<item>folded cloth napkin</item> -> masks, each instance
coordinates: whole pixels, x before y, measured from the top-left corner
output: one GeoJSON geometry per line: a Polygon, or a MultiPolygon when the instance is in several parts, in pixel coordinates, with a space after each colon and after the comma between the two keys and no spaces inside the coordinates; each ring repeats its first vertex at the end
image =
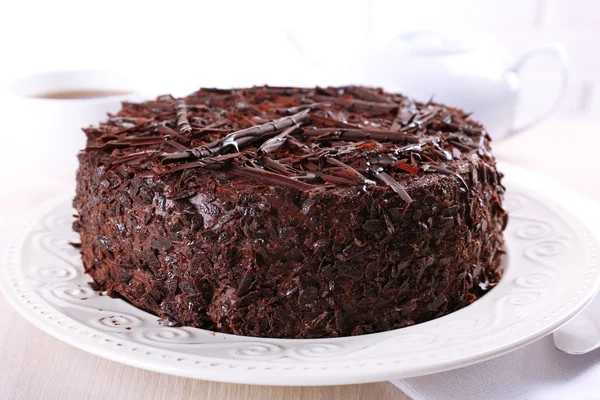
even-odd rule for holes
{"type": "MultiPolygon", "coordinates": [[[[425,376],[392,381],[392,383],[413,399],[418,400],[459,399],[464,400],[475,399],[480,400],[511,399],[572,399],[585,400],[600,399],[600,350],[582,355],[569,355],[555,348],[551,334],[525,347],[486,362],[446,372],[425,376]]],[[[596,301],[590,306],[600,306],[600,302],[596,301]]]]}

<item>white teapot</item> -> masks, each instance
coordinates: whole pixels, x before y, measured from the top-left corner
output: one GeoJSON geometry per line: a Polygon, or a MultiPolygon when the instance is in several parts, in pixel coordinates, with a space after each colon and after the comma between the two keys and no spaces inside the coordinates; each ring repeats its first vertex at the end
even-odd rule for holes
{"type": "MultiPolygon", "coordinates": [[[[382,87],[387,90],[400,92],[411,96],[421,101],[426,101],[433,97],[434,101],[462,108],[467,112],[472,112],[474,119],[481,121],[494,139],[501,139],[531,126],[548,116],[560,102],[567,82],[567,63],[564,51],[559,46],[535,49],[523,55],[514,63],[507,67],[497,60],[489,53],[468,48],[464,43],[443,36],[428,32],[416,32],[401,36],[387,43],[369,44],[356,56],[352,56],[352,62],[342,68],[339,63],[332,59],[321,66],[328,71],[328,79],[336,84],[359,84],[382,87]],[[554,100],[548,110],[517,125],[515,121],[521,97],[519,74],[522,67],[532,57],[542,54],[551,55],[556,63],[558,89],[554,100]]],[[[341,59],[348,59],[347,55],[341,59]]]]}

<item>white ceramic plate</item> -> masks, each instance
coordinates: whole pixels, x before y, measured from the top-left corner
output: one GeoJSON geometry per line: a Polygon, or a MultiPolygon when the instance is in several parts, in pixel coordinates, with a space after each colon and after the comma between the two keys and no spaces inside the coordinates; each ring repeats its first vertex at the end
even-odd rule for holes
{"type": "Polygon", "coordinates": [[[106,358],[145,369],[176,375],[227,382],[278,385],[323,385],[361,383],[427,374],[464,366],[498,356],[552,332],[573,317],[592,299],[600,284],[600,270],[597,265],[598,241],[582,219],[551,203],[543,193],[549,194],[559,203],[572,204],[575,214],[585,200],[528,171],[503,164],[507,189],[505,204],[510,213],[510,221],[506,233],[508,252],[506,272],[500,284],[484,297],[464,309],[433,321],[393,331],[348,338],[305,340],[288,340],[245,337],[222,334],[193,328],[160,327],[155,316],[141,311],[121,300],[113,299],[93,291],[87,284],[91,279],[84,274],[78,251],[67,243],[77,239],[71,229],[70,195],[48,205],[31,223],[8,250],[2,270],[1,286],[5,295],[18,311],[39,328],[74,346],[106,358]]]}

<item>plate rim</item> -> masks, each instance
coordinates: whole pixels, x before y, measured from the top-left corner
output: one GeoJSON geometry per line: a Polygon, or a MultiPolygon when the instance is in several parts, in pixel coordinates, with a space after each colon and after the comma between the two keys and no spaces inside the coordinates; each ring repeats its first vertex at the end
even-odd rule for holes
{"type": "MultiPolygon", "coordinates": [[[[346,368],[343,374],[332,376],[317,368],[290,379],[281,377],[281,382],[274,382],[275,376],[266,373],[263,379],[257,379],[255,375],[249,374],[246,380],[242,375],[223,374],[220,368],[204,368],[192,371],[188,368],[178,368],[169,364],[161,365],[148,357],[140,359],[131,356],[127,353],[111,345],[101,346],[90,340],[82,339],[76,335],[72,335],[55,324],[41,318],[20,301],[13,289],[9,287],[8,266],[19,262],[18,250],[22,247],[29,234],[42,217],[56,207],[73,197],[70,191],[48,200],[31,213],[27,223],[18,232],[7,247],[0,262],[1,270],[0,288],[5,297],[14,308],[33,325],[54,337],[77,348],[107,359],[128,365],[153,371],[172,375],[211,380],[222,382],[288,386],[320,386],[374,382],[398,378],[398,372],[393,367],[393,363],[382,369],[358,368],[346,368]]],[[[402,374],[403,378],[426,375],[466,366],[485,361],[526,345],[552,332],[576,316],[594,297],[600,287],[600,278],[597,278],[588,293],[580,299],[567,315],[550,323],[539,329],[502,346],[458,360],[452,360],[414,369],[408,374],[402,374]]],[[[565,190],[569,197],[583,199],[598,208],[597,202],[571,190],[542,175],[545,180],[550,180],[551,185],[565,190]]],[[[573,214],[558,202],[535,189],[527,193],[533,193],[545,200],[549,200],[550,208],[562,210],[568,215],[573,214]]],[[[597,246],[600,239],[598,229],[592,229],[591,224],[576,216],[578,224],[585,227],[597,246]]],[[[514,172],[538,173],[502,162],[501,166],[514,172]]],[[[310,339],[311,343],[324,339],[310,339]]]]}

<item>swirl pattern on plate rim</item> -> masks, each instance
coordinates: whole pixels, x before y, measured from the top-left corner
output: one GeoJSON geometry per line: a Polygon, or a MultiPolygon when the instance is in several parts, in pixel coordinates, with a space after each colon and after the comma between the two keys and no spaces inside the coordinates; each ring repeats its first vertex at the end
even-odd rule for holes
{"type": "MultiPolygon", "coordinates": [[[[145,359],[146,368],[160,370],[158,363],[170,363],[181,368],[212,369],[237,369],[266,371],[344,369],[393,366],[398,370],[410,370],[411,364],[420,365],[435,360],[439,362],[464,358],[484,351],[490,342],[502,340],[507,342],[524,335],[522,329],[540,327],[568,312],[569,306],[578,302],[591,285],[597,285],[598,275],[596,264],[597,244],[585,230],[574,229],[550,208],[523,191],[512,188],[506,199],[507,208],[512,211],[506,234],[509,251],[509,263],[507,273],[498,287],[469,307],[439,319],[400,330],[349,338],[306,340],[288,340],[242,337],[210,332],[198,329],[165,327],[158,325],[156,317],[141,311],[123,301],[100,296],[85,285],[90,280],[82,272],[81,264],[72,265],[78,259],[77,250],[68,245],[66,238],[71,237],[69,219],[71,210],[67,203],[62,203],[47,212],[23,237],[23,244],[9,247],[4,262],[4,285],[9,297],[29,314],[65,337],[74,334],[90,342],[88,347],[97,347],[97,353],[109,351],[117,358],[145,359]],[[579,286],[564,288],[559,284],[570,277],[560,268],[574,260],[583,268],[568,273],[579,286]],[[512,267],[518,263],[519,271],[512,267]]],[[[185,376],[202,376],[195,372],[188,372],[185,376]]]]}

